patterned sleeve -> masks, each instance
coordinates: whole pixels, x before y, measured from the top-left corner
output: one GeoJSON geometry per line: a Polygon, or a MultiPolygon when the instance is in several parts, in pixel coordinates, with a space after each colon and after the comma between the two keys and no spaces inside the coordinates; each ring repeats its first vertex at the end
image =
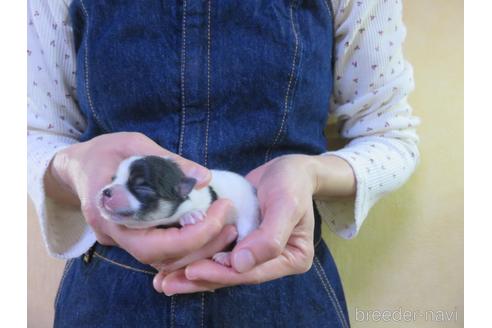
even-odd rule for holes
{"type": "Polygon", "coordinates": [[[40,221],[42,236],[50,254],[56,257],[65,258],[75,257],[86,251],[95,241],[95,236],[86,223],[80,209],[57,203],[45,195],[43,184],[43,177],[50,162],[56,152],[77,142],[86,124],[77,106],[75,87],[75,58],[67,4],[62,1],[52,1],[30,0],[28,4],[28,48],[27,52],[28,66],[28,115],[28,192],[33,202],[40,221]]]}
{"type": "Polygon", "coordinates": [[[331,101],[331,115],[335,117],[338,123],[340,135],[349,142],[344,148],[323,154],[341,157],[351,165],[356,178],[356,196],[351,199],[336,199],[316,202],[329,228],[344,239],[354,238],[372,206],[384,195],[399,188],[411,175],[419,162],[418,139],[415,128],[419,123],[419,119],[412,115],[412,110],[407,101],[407,97],[414,87],[412,66],[404,60],[402,48],[406,33],[405,27],[402,21],[402,2],[398,0],[357,1],[347,0],[334,1],[336,45],[335,55],[334,90],[331,101]]]}

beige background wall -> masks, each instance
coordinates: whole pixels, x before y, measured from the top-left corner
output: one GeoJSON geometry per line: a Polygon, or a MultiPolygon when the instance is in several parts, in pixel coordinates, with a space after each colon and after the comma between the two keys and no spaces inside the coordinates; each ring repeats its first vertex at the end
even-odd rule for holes
{"type": "Polygon", "coordinates": [[[404,0],[405,20],[408,31],[405,53],[415,70],[416,88],[410,99],[416,114],[422,118],[422,124],[418,131],[421,138],[421,164],[413,177],[403,188],[379,202],[371,212],[358,237],[351,241],[344,241],[325,230],[325,238],[331,249],[338,265],[344,283],[353,327],[463,327],[463,2],[459,0],[404,0]],[[427,322],[421,317],[412,324],[403,322],[355,322],[355,309],[374,310],[398,310],[400,306],[404,310],[424,312],[428,310],[458,311],[458,321],[444,322],[427,322]]]}
{"type": "MultiPolygon", "coordinates": [[[[351,241],[344,241],[325,230],[325,239],[329,245],[337,262],[345,288],[353,327],[463,327],[463,2],[459,0],[409,0],[404,3],[408,34],[405,51],[408,58],[415,68],[417,89],[410,99],[417,115],[421,117],[423,123],[420,128],[422,161],[417,171],[408,184],[376,205],[356,239],[351,241]],[[360,311],[376,310],[405,311],[416,311],[416,322],[367,322],[356,321],[356,309],[360,311]],[[426,321],[423,313],[428,310],[445,311],[454,316],[452,321],[440,322],[426,321]]],[[[34,211],[28,201],[28,327],[51,327],[53,302],[63,267],[63,262],[48,257],[43,247],[34,211]]]]}

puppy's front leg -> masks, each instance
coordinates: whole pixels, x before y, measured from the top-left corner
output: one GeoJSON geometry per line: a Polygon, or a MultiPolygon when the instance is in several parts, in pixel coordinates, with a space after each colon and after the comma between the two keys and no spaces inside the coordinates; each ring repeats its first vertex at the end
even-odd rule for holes
{"type": "Polygon", "coordinates": [[[200,222],[204,219],[206,214],[203,210],[197,209],[199,210],[193,210],[185,213],[180,217],[179,222],[182,226],[193,224],[200,222]]]}

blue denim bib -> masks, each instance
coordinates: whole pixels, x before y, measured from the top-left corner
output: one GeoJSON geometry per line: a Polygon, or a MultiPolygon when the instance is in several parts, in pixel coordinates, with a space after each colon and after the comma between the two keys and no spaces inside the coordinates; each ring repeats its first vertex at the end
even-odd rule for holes
{"type": "MultiPolygon", "coordinates": [[[[323,132],[327,119],[332,80],[333,21],[329,0],[248,0],[244,1],[208,0],[157,1],[153,0],[75,0],[70,7],[77,57],[77,89],[80,108],[89,124],[81,139],[88,140],[100,134],[122,131],[140,131],[169,150],[211,168],[230,170],[244,174],[275,157],[289,153],[318,154],[326,150],[326,141],[323,132]]],[[[154,291],[151,282],[155,269],[138,262],[122,249],[97,245],[84,257],[70,261],[61,284],[56,306],[55,326],[66,327],[165,327],[348,327],[348,318],[342,286],[333,260],[321,237],[319,216],[316,211],[316,254],[312,268],[305,274],[287,277],[255,286],[240,286],[217,290],[214,294],[204,293],[167,297],[154,291]]]]}
{"type": "Polygon", "coordinates": [[[331,62],[333,37],[332,20],[328,4],[324,1],[251,0],[245,1],[134,1],[85,1],[75,1],[71,8],[74,27],[77,56],[77,79],[79,104],[88,122],[88,128],[81,139],[86,140],[102,133],[122,131],[138,131],[144,133],[163,147],[208,167],[235,171],[243,174],[277,156],[290,153],[318,154],[326,150],[326,140],[323,131],[326,124],[332,84],[331,62]]]}

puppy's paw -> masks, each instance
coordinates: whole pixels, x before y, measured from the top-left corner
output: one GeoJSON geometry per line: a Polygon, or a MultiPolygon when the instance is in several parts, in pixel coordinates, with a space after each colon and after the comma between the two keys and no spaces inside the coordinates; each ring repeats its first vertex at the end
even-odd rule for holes
{"type": "Polygon", "coordinates": [[[231,267],[231,252],[219,252],[214,255],[212,259],[216,262],[224,266],[231,267]]]}
{"type": "Polygon", "coordinates": [[[205,212],[202,210],[196,210],[185,213],[181,216],[179,221],[182,226],[193,224],[195,224],[201,221],[205,218],[205,212]]]}

